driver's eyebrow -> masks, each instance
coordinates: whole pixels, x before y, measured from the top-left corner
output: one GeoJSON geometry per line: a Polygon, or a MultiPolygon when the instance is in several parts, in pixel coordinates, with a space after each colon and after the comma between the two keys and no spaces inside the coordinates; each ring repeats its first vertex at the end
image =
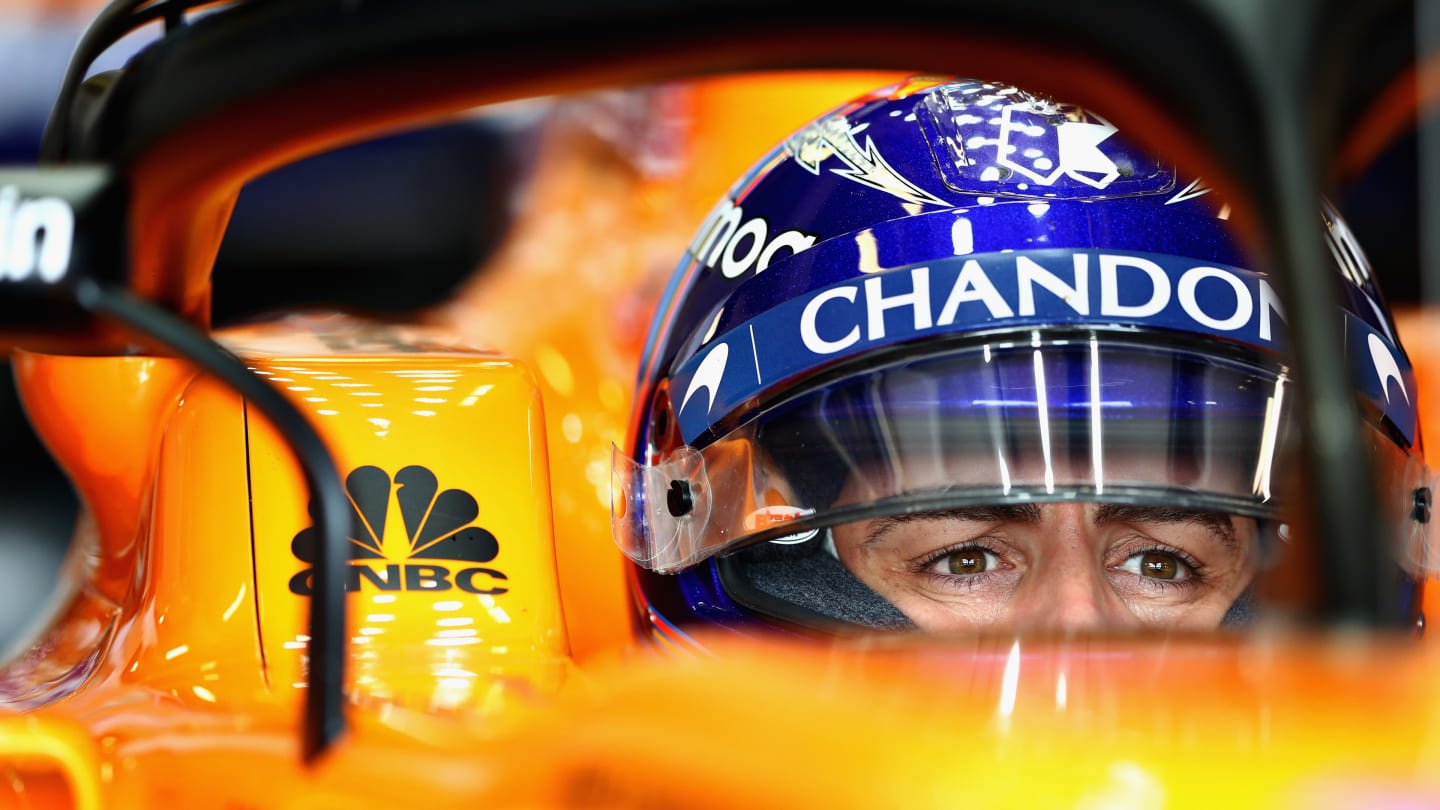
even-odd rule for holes
{"type": "Polygon", "coordinates": [[[1033,503],[1021,503],[968,507],[917,512],[886,516],[875,519],[872,523],[863,544],[867,546],[881,541],[890,530],[907,523],[945,520],[984,523],[1014,522],[1035,524],[1040,522],[1041,516],[1040,506],[1033,503]]]}
{"type": "Polygon", "coordinates": [[[1124,523],[1188,523],[1197,524],[1207,528],[1214,537],[1231,549],[1238,549],[1239,545],[1232,522],[1226,514],[1201,510],[1124,504],[1105,503],[1097,505],[1093,519],[1097,525],[1124,523]]]}

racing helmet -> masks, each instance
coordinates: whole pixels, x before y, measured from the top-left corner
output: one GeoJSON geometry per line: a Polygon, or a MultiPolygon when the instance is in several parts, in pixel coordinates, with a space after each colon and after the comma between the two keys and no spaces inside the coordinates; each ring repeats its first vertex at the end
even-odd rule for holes
{"type": "MultiPolygon", "coordinates": [[[[1129,143],[1103,116],[1014,87],[982,81],[917,78],[861,96],[799,129],[739,179],[699,226],[659,306],[642,360],[630,448],[614,451],[612,519],[616,542],[634,563],[637,598],[653,629],[673,637],[695,623],[813,630],[951,628],[934,617],[954,608],[979,627],[999,615],[973,604],[975,591],[1017,594],[1024,576],[1079,526],[1121,525],[1092,555],[1132,595],[1207,585],[1208,626],[1247,621],[1266,560],[1296,543],[1287,510],[1295,510],[1291,372],[1286,353],[1285,310],[1271,278],[1251,268],[1223,201],[1199,179],[1129,143]],[[1203,553],[1148,528],[1181,525],[1203,553]]],[[[1428,527],[1428,475],[1421,460],[1413,373],[1362,252],[1335,210],[1319,206],[1339,283],[1345,342],[1403,584],[1397,615],[1416,619],[1428,527]]],[[[1138,609],[1119,596],[1143,624],[1163,624],[1184,612],[1138,609]]]]}

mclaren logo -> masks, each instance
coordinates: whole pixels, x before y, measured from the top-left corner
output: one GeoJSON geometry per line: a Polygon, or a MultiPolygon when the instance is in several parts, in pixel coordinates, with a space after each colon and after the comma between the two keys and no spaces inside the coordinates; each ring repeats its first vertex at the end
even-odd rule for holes
{"type": "Polygon", "coordinates": [[[677,410],[682,413],[694,394],[703,389],[706,393],[706,414],[713,406],[714,400],[728,363],[729,345],[723,342],[716,345],[698,367],[677,410]]]}
{"type": "MultiPolygon", "coordinates": [[[[476,498],[459,489],[438,490],[436,475],[423,466],[413,465],[399,470],[393,478],[377,466],[363,466],[352,471],[345,481],[354,509],[350,534],[350,558],[347,591],[371,589],[382,591],[447,591],[453,589],[475,594],[498,595],[508,591],[503,572],[483,565],[497,558],[500,544],[492,533],[472,523],[479,516],[476,498]],[[405,536],[386,538],[386,526],[392,505],[398,507],[405,536]]],[[[314,565],[318,533],[312,525],[298,533],[292,541],[292,553],[302,562],[314,565]]],[[[290,592],[305,596],[311,595],[311,567],[294,574],[289,583],[290,592]]]]}
{"type": "Polygon", "coordinates": [[[1368,347],[1383,394],[1387,404],[1391,402],[1390,383],[1393,380],[1397,386],[1408,405],[1409,399],[1405,384],[1396,359],[1384,342],[1378,335],[1372,334],[1368,336],[1368,347]]]}

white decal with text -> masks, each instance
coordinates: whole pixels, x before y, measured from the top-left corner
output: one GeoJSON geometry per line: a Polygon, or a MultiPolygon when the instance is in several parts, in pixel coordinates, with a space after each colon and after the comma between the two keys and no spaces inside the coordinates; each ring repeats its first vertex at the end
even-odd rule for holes
{"type": "Polygon", "coordinates": [[[1027,256],[1016,257],[1013,270],[1017,281],[1013,300],[1008,300],[978,260],[968,260],[946,289],[932,289],[929,267],[912,268],[907,291],[883,291],[881,278],[873,277],[829,289],[813,297],[802,310],[798,331],[807,350],[820,355],[834,354],[857,344],[886,340],[886,313],[892,310],[907,312],[915,333],[955,324],[962,304],[979,302],[993,320],[1035,316],[1037,292],[1050,296],[1079,315],[1144,322],[1177,303],[1182,318],[1216,332],[1235,332],[1252,324],[1261,340],[1273,342],[1274,320],[1285,318],[1275,291],[1261,278],[1254,292],[1243,280],[1225,269],[1203,265],[1186,268],[1174,282],[1161,266],[1143,257],[1115,254],[1096,255],[1097,284],[1092,284],[1090,255],[1078,253],[1071,256],[1068,271],[1045,267],[1027,256]],[[1217,303],[1216,299],[1203,299],[1196,293],[1201,283],[1222,284],[1230,289],[1229,303],[1217,303]]]}
{"type": "Polygon", "coordinates": [[[782,250],[792,254],[801,252],[815,244],[817,237],[797,230],[787,230],[770,237],[768,222],[762,216],[744,220],[743,209],[727,197],[719,202],[706,218],[690,246],[690,251],[705,268],[714,269],[718,264],[723,277],[731,279],[737,278],[752,268],[758,273],[766,269],[782,250]]]}
{"type": "Polygon", "coordinates": [[[64,200],[54,197],[23,199],[15,186],[0,187],[0,281],[23,281],[37,278],[44,283],[56,283],[66,275],[70,264],[75,214],[64,200]]]}

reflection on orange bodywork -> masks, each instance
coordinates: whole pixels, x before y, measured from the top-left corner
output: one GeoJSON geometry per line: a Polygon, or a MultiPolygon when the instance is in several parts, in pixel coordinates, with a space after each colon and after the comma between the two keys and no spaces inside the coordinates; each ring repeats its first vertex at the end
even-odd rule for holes
{"type": "Polygon", "coordinates": [[[0,15],[14,15],[21,18],[48,17],[73,20],[78,31],[107,3],[103,0],[0,0],[0,15]]]}
{"type": "Polygon", "coordinates": [[[1426,806],[1440,788],[1440,755],[1428,739],[1440,709],[1433,687],[1437,648],[1383,640],[1199,639],[1140,645],[1131,640],[1011,640],[994,637],[927,649],[904,644],[851,647],[709,639],[716,656],[680,661],[651,650],[621,665],[596,665],[589,689],[562,695],[504,733],[399,708],[387,713],[357,713],[357,729],[312,772],[299,765],[284,716],[255,711],[238,720],[222,713],[137,702],[108,711],[111,721],[149,721],[145,730],[108,743],[106,803],[119,808],[185,804],[201,796],[207,806],[282,807],[957,807],[1219,807],[1312,808],[1426,806]],[[1375,698],[1375,683],[1385,683],[1385,700],[1375,698]]]}
{"type": "Polygon", "coordinates": [[[13,358],[16,381],[30,422],[77,489],[99,542],[95,588],[110,600],[122,602],[133,582],[138,561],[136,545],[142,526],[142,508],[155,472],[157,442],[185,384],[194,374],[186,366],[167,359],[139,357],[66,357],[20,353],[13,358]]]}
{"type": "MultiPolygon", "coordinates": [[[[647,147],[572,120],[549,133],[517,227],[499,256],[452,303],[426,317],[460,336],[429,346],[400,330],[312,316],[225,334],[224,339],[307,413],[334,447],[355,512],[349,567],[351,731],[313,769],[301,764],[298,723],[312,527],[293,460],[269,427],[232,394],[172,358],[22,356],[16,368],[29,413],[92,510],[78,534],[61,621],[0,673],[0,693],[30,715],[0,718],[0,806],[105,807],[682,807],[1221,806],[1310,807],[1402,804],[1440,792],[1436,645],[1273,636],[1262,629],[1235,638],[958,640],[931,649],[892,639],[822,644],[724,636],[705,639],[713,657],[642,645],[620,660],[603,655],[635,641],[620,555],[609,538],[609,444],[624,444],[636,363],[660,285],[705,211],[758,154],[825,107],[892,78],[872,75],[730,78],[650,96],[669,116],[647,147]],[[652,146],[679,164],[638,160],[652,146]]],[[[1426,389],[1426,340],[1402,323],[1426,389]]]]}
{"type": "Polygon", "coordinates": [[[28,716],[0,718],[0,771],[9,795],[0,794],[0,806],[31,808],[74,808],[78,810],[98,810],[103,806],[95,742],[79,724],[56,719],[28,716]]]}
{"type": "MultiPolygon", "coordinates": [[[[101,785],[110,806],[144,807],[171,802],[191,807],[214,772],[193,784],[174,777],[164,751],[197,750],[231,765],[250,757],[257,770],[292,776],[263,786],[233,781],[235,792],[221,802],[283,806],[315,776],[299,766],[297,726],[308,646],[305,618],[315,541],[302,478],[285,443],[233,393],[174,359],[72,358],[30,354],[21,358],[20,379],[43,436],[99,507],[96,520],[83,521],[57,621],[30,649],[0,672],[0,695],[10,707],[34,709],[31,718],[78,725],[99,748],[88,762],[48,726],[36,725],[14,739],[8,787],[34,806],[72,806],[60,786],[82,798],[83,779],[56,780],[72,771],[101,785]],[[25,765],[56,747],[82,764],[25,765]],[[66,407],[47,410],[43,396],[62,395],[66,407]],[[104,574],[122,563],[130,566],[124,578],[104,574]]],[[[406,333],[344,318],[316,316],[230,331],[225,341],[309,414],[337,458],[355,511],[347,580],[351,615],[349,676],[355,728],[347,779],[434,746],[498,738],[573,679],[552,543],[543,408],[533,374],[503,355],[417,339],[406,333]]],[[[373,806],[394,805],[435,776],[433,767],[364,791],[373,806]]],[[[463,795],[474,795],[488,780],[478,773],[462,777],[463,795]]],[[[449,754],[457,773],[473,753],[449,754]]],[[[314,795],[342,795],[343,783],[314,795]]]]}
{"type": "Polygon", "coordinates": [[[619,555],[608,535],[609,443],[623,442],[636,364],[659,288],[697,221],[755,154],[825,107],[889,78],[865,74],[842,77],[745,78],[651,92],[668,110],[659,140],[640,147],[576,123],[554,127],[513,237],[500,257],[451,305],[430,318],[461,332],[460,342],[434,347],[344,319],[300,319],[227,333],[226,342],[306,410],[335,449],[357,515],[350,568],[352,737],[320,769],[309,773],[299,763],[298,713],[308,641],[304,634],[309,526],[299,473],[280,440],[232,394],[174,358],[23,355],[16,360],[17,381],[36,429],[74,480],[85,506],[52,626],[0,673],[0,690],[11,707],[34,709],[13,757],[21,765],[55,747],[72,753],[62,796],[56,768],[9,773],[10,793],[35,806],[89,806],[97,783],[110,806],[230,805],[391,806],[424,794],[433,807],[515,802],[493,791],[536,754],[496,743],[548,700],[567,693],[595,695],[572,663],[625,647],[635,639],[619,555]],[[65,742],[71,726],[94,750],[65,742]],[[709,181],[696,182],[690,172],[701,158],[709,181]],[[240,768],[256,779],[215,780],[240,768]],[[738,103],[759,88],[764,102],[738,103]],[[647,160],[653,146],[672,162],[647,160]]]}
{"type": "Polygon", "coordinates": [[[609,517],[611,443],[624,448],[639,360],[649,322],[662,288],[700,221],[733,181],[777,143],[814,116],[853,97],[901,78],[893,72],[772,74],[717,78],[690,85],[653,88],[637,98],[588,100],[560,111],[537,156],[537,173],[525,193],[517,226],[496,257],[447,305],[432,312],[427,320],[455,330],[475,343],[499,347],[537,373],[545,404],[552,476],[556,553],[573,654],[580,661],[631,642],[633,611],[625,595],[622,559],[612,543],[609,517]]]}

